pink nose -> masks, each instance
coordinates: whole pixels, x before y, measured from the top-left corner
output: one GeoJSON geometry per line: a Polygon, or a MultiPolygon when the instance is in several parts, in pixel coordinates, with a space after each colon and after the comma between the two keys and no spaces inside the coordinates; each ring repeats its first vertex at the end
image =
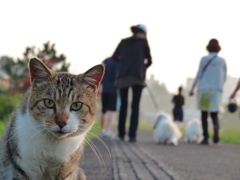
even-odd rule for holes
{"type": "Polygon", "coordinates": [[[61,130],[66,124],[66,122],[62,121],[56,121],[56,123],[60,128],[61,130]]]}

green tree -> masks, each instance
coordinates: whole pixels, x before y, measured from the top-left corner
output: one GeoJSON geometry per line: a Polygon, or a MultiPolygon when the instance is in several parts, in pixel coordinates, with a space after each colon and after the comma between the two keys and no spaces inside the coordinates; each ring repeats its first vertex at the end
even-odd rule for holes
{"type": "Polygon", "coordinates": [[[57,52],[55,48],[55,44],[50,44],[50,42],[46,42],[45,44],[44,42],[43,48],[41,51],[40,49],[37,56],[41,59],[42,59],[45,64],[50,68],[57,72],[68,72],[68,71],[70,64],[66,62],[66,56],[63,54],[57,55],[57,52]]]}
{"type": "Polygon", "coordinates": [[[16,89],[20,88],[21,84],[21,80],[25,78],[24,84],[26,81],[27,83],[26,77],[28,77],[28,64],[30,59],[34,56],[38,57],[40,59],[51,69],[58,72],[68,72],[68,70],[70,65],[71,64],[66,62],[66,56],[63,54],[57,55],[57,52],[55,48],[55,44],[53,43],[52,45],[49,41],[43,44],[43,48],[36,51],[36,50],[35,46],[29,47],[26,48],[22,58],[17,58],[17,61],[12,58],[7,56],[2,56],[0,59],[0,63],[1,67],[11,78],[11,87],[12,89],[16,89]]]}

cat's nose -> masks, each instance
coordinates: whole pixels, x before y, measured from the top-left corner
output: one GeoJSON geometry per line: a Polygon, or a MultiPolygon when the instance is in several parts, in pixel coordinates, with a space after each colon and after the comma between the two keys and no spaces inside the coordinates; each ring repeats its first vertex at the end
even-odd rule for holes
{"type": "Polygon", "coordinates": [[[56,121],[56,123],[60,128],[61,130],[66,124],[66,122],[62,121],[56,121]]]}

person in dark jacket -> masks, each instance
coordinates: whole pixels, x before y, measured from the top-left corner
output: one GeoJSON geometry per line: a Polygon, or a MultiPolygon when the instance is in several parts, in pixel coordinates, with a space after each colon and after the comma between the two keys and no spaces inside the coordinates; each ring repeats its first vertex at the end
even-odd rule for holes
{"type": "Polygon", "coordinates": [[[131,86],[133,94],[132,99],[131,110],[130,125],[128,134],[130,142],[136,142],[136,136],[138,124],[139,116],[139,106],[142,90],[145,85],[145,76],[147,68],[152,64],[152,60],[148,43],[146,36],[147,33],[146,26],[142,24],[130,27],[134,36],[128,38],[122,39],[115,51],[112,57],[114,60],[118,62],[117,71],[117,76],[115,82],[116,87],[120,88],[120,95],[121,103],[119,117],[118,132],[119,139],[123,140],[126,133],[125,126],[127,114],[128,100],[128,90],[131,86]]]}
{"type": "Polygon", "coordinates": [[[179,125],[177,126],[181,127],[183,120],[183,108],[182,108],[184,104],[184,96],[182,94],[182,89],[181,85],[178,89],[178,94],[173,96],[172,103],[174,104],[173,113],[174,121],[179,125]]]}

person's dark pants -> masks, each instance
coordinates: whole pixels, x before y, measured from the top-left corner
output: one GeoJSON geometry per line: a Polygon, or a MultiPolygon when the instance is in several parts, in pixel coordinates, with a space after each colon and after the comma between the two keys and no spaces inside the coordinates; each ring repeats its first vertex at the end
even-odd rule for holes
{"type": "MultiPolygon", "coordinates": [[[[139,107],[141,95],[143,87],[144,86],[134,85],[136,86],[132,86],[132,95],[131,114],[130,121],[129,134],[128,132],[129,138],[136,138],[136,133],[138,125],[139,113],[139,107]]],[[[126,133],[125,126],[127,114],[128,102],[128,89],[130,88],[121,88],[120,91],[121,104],[120,108],[119,119],[118,129],[119,133],[119,137],[123,139],[126,133]]]]}
{"type": "Polygon", "coordinates": [[[173,113],[174,121],[178,121],[183,122],[183,110],[180,106],[180,108],[175,107],[173,110],[173,113]]]}
{"type": "MultiPolygon", "coordinates": [[[[208,120],[207,122],[208,117],[208,113],[207,111],[203,111],[202,110],[201,115],[202,126],[204,139],[207,140],[209,138],[208,129],[208,120]]],[[[210,112],[211,120],[212,118],[213,128],[217,130],[219,129],[219,127],[218,112],[210,112]]]]}
{"type": "Polygon", "coordinates": [[[106,113],[106,111],[116,111],[117,101],[117,92],[103,92],[102,95],[102,113],[106,113]]]}

